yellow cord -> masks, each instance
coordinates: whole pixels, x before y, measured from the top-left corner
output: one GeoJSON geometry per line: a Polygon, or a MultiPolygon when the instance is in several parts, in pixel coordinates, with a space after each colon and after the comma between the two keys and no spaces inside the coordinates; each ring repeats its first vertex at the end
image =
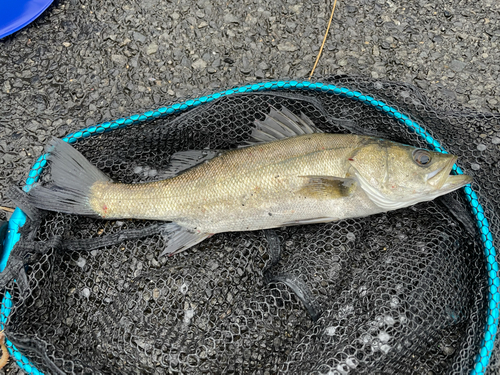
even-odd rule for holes
{"type": "Polygon", "coordinates": [[[311,72],[309,76],[311,78],[313,75],[323,50],[331,24],[333,18],[334,12],[336,6],[337,0],[334,0],[334,2],[332,10],[327,28],[326,32],[325,33],[324,38],[317,57],[315,63],[311,72]]]}

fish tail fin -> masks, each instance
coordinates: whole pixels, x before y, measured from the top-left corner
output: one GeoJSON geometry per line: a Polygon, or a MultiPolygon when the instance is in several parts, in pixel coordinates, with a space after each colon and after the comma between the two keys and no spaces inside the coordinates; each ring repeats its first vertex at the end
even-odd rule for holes
{"type": "Polygon", "coordinates": [[[50,173],[52,184],[45,186],[36,183],[29,192],[28,198],[30,203],[34,206],[41,209],[81,215],[94,216],[100,216],[90,205],[89,200],[92,186],[97,182],[112,182],[112,180],[89,162],[83,155],[70,145],[60,139],[54,138],[49,143],[46,151],[49,155],[47,158],[51,164],[50,173]]]}

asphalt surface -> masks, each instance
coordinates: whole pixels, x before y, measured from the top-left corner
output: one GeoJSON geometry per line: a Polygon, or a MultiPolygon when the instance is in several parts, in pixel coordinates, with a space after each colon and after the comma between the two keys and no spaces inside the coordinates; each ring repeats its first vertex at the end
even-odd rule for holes
{"type": "MultiPolygon", "coordinates": [[[[83,127],[156,108],[167,102],[199,93],[265,79],[306,77],[312,68],[324,34],[333,1],[263,0],[226,1],[190,0],[161,1],[64,0],[55,3],[36,21],[22,30],[0,41],[0,206],[13,206],[4,193],[9,186],[21,184],[34,161],[52,136],[62,136],[83,127]]],[[[440,103],[456,104],[484,111],[498,112],[500,107],[499,69],[500,65],[500,3],[495,0],[469,2],[450,0],[437,2],[413,0],[402,2],[387,0],[339,0],[327,42],[315,76],[338,74],[362,75],[414,84],[440,103]]],[[[488,136],[500,137],[500,129],[494,129],[488,136]]],[[[17,373],[16,366],[9,365],[6,373],[17,373]]],[[[0,209],[0,221],[8,214],[0,209]]]]}

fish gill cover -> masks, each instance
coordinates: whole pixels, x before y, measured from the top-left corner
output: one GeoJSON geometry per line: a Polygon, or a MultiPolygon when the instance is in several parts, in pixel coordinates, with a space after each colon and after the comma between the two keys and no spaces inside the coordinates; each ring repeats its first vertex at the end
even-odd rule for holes
{"type": "MultiPolygon", "coordinates": [[[[161,256],[168,240],[162,222],[135,220],[106,220],[35,210],[20,193],[12,193],[27,217],[2,276],[3,293],[2,320],[11,353],[28,373],[178,374],[225,373],[265,374],[286,373],[333,374],[443,374],[482,373],[495,373],[500,367],[497,344],[493,347],[498,321],[497,267],[493,241],[500,235],[498,215],[500,181],[498,140],[471,139],[469,134],[487,134],[500,124],[500,116],[462,110],[442,110],[412,86],[351,77],[335,77],[319,80],[324,85],[261,83],[198,98],[137,116],[87,128],[65,138],[106,175],[125,183],[155,181],[166,177],[173,153],[187,150],[236,148],[249,139],[255,118],[262,120],[271,107],[286,107],[297,115],[305,114],[324,132],[370,135],[423,148],[436,147],[458,156],[460,169],[475,178],[471,188],[408,208],[363,218],[261,231],[216,234],[185,252],[171,257],[161,256]]],[[[36,181],[51,181],[50,164],[41,156],[28,177],[25,192],[36,181]]]]}

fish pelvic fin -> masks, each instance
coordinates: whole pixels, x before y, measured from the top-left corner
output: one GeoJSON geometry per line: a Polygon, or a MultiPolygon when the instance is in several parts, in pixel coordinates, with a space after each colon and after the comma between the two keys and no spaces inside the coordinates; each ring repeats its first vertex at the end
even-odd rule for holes
{"type": "Polygon", "coordinates": [[[50,163],[51,168],[50,170],[52,183],[47,186],[43,186],[36,183],[28,193],[28,199],[31,204],[36,207],[45,210],[97,217],[100,216],[97,212],[93,210],[89,202],[92,186],[96,183],[110,183],[113,181],[93,165],[79,152],[69,144],[57,138],[53,138],[47,146],[46,151],[49,155],[47,159],[50,163]]]}

